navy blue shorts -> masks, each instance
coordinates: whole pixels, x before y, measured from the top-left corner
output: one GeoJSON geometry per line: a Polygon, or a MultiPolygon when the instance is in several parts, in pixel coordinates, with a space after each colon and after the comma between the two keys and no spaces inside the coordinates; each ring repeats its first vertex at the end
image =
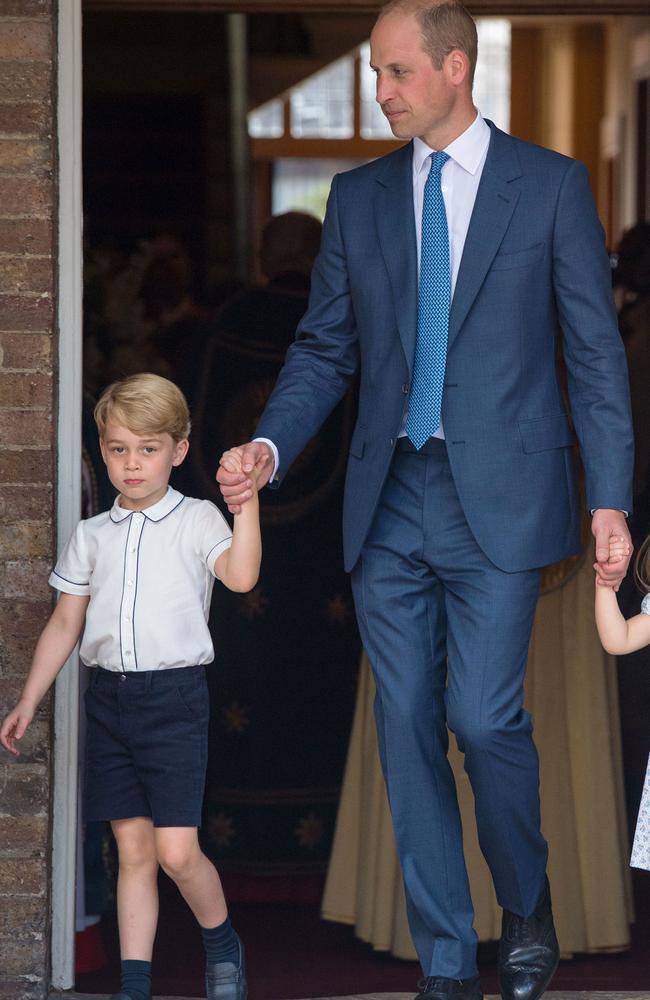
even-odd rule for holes
{"type": "Polygon", "coordinates": [[[88,821],[151,817],[156,827],[200,826],[206,771],[209,710],[208,692],[204,665],[174,669],[120,673],[98,668],[90,670],[90,683],[85,695],[87,723],[85,786],[85,817],[88,821]]]}

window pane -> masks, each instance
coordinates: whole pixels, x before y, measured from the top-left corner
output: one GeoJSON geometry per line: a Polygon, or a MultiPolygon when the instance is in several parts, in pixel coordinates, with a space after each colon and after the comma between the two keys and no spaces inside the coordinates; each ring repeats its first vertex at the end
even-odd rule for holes
{"type": "Polygon", "coordinates": [[[362,138],[375,139],[394,138],[390,127],[375,98],[376,84],[375,74],[371,69],[369,64],[370,54],[370,43],[364,43],[359,50],[361,63],[360,80],[361,99],[360,120],[360,129],[362,138]]]}
{"type": "Polygon", "coordinates": [[[338,60],[306,80],[291,92],[291,135],[297,138],[311,137],[324,138],[349,138],[353,136],[353,126],[354,56],[348,55],[338,60]]]}
{"type": "Polygon", "coordinates": [[[284,135],[284,121],[283,102],[280,98],[267,103],[252,111],[248,115],[248,131],[250,136],[254,138],[278,138],[284,135]]]}
{"type": "Polygon", "coordinates": [[[314,160],[310,159],[289,158],[276,160],[273,167],[272,200],[272,211],[274,215],[289,211],[306,211],[323,220],[328,195],[332,180],[336,173],[351,169],[366,161],[327,159],[314,160]]]}
{"type": "Polygon", "coordinates": [[[510,123],[510,105],[511,29],[510,21],[503,19],[477,18],[478,38],[478,60],[474,84],[474,103],[480,110],[482,115],[492,120],[497,126],[505,131],[509,131],[510,123]]]}

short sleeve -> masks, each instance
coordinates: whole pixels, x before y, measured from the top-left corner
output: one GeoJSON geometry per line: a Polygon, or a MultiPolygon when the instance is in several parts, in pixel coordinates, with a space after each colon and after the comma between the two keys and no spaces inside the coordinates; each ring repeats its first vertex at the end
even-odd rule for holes
{"type": "Polygon", "coordinates": [[[232,545],[232,531],[226,519],[214,504],[206,500],[201,502],[200,515],[197,519],[197,528],[198,532],[197,547],[209,570],[215,577],[214,564],[218,557],[232,545]]]}
{"type": "Polygon", "coordinates": [[[85,596],[90,595],[90,579],[92,571],[84,528],[84,522],[80,522],[63,550],[49,579],[50,586],[62,592],[74,595],[85,596]]]}
{"type": "Polygon", "coordinates": [[[641,613],[650,616],[650,592],[644,596],[641,606],[641,613]]]}

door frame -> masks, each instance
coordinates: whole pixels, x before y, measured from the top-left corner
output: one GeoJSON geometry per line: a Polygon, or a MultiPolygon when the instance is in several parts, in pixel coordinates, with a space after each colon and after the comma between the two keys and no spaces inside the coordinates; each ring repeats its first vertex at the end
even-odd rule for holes
{"type": "MultiPolygon", "coordinates": [[[[346,4],[340,0],[84,0],[84,8],[93,11],[151,11],[155,12],[206,11],[230,13],[292,13],[301,14],[324,13],[347,13],[376,14],[381,5],[380,0],[350,0],[346,4]]],[[[474,15],[500,15],[504,16],[534,14],[561,15],[587,15],[598,16],[611,14],[648,15],[647,0],[467,0],[467,6],[474,15]]]]}
{"type": "MultiPolygon", "coordinates": [[[[82,317],[82,74],[81,0],[59,0],[57,15],[57,136],[58,170],[57,270],[58,384],[56,487],[57,552],[61,551],[79,519],[81,507],[82,317]]],[[[51,886],[51,984],[59,990],[74,987],[76,862],[77,842],[78,707],[79,697],[78,657],[74,652],[57,678],[54,700],[52,871],[51,886]]]]}

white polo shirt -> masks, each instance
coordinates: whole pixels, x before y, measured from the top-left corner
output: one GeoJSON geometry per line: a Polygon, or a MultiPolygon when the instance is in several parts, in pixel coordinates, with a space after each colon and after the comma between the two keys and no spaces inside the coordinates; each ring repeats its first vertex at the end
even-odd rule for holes
{"type": "Polygon", "coordinates": [[[176,668],[212,662],[214,652],[207,622],[214,580],[214,562],[231,545],[232,533],[226,519],[211,502],[186,497],[169,487],[162,500],[142,511],[131,511],[120,507],[117,498],[111,510],[80,522],[61,555],[49,579],[49,584],[61,592],[90,597],[79,655],[85,664],[119,672],[176,668]]]}

